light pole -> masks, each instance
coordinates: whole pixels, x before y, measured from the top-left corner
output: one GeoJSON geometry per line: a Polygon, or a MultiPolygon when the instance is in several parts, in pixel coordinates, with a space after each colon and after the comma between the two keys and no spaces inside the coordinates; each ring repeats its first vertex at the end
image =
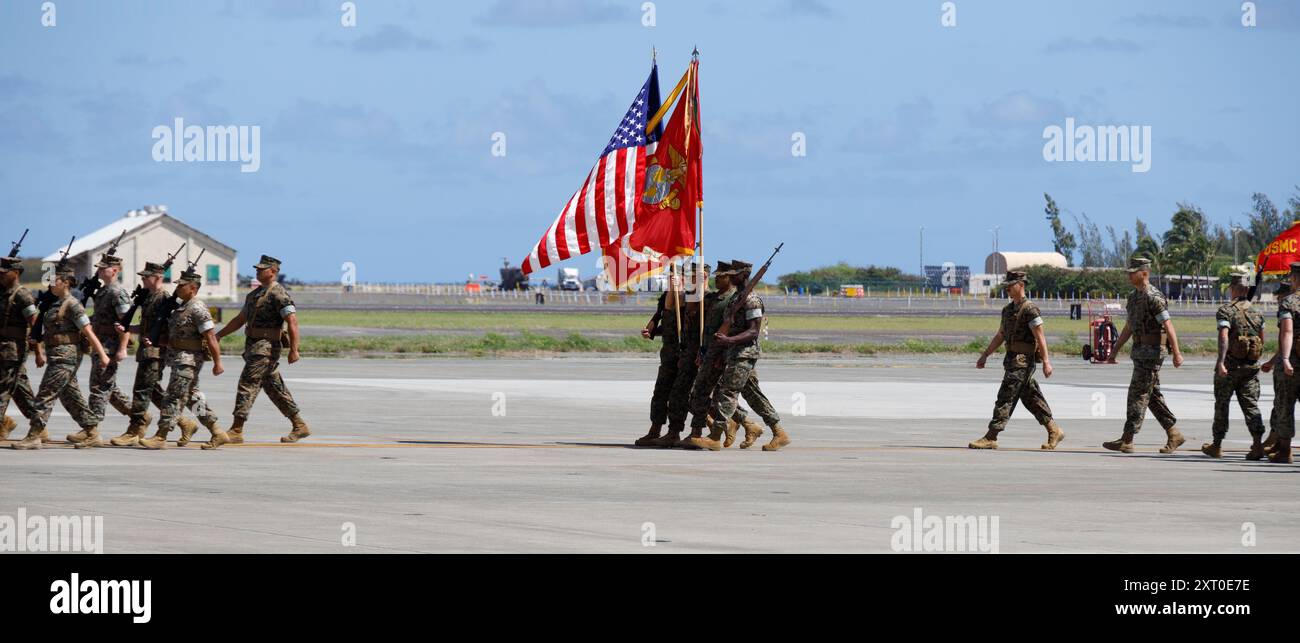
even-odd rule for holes
{"type": "Polygon", "coordinates": [[[1238,233],[1244,230],[1238,225],[1232,224],[1230,228],[1233,234],[1234,260],[1234,265],[1238,263],[1239,259],[1238,254],[1238,233]]]}

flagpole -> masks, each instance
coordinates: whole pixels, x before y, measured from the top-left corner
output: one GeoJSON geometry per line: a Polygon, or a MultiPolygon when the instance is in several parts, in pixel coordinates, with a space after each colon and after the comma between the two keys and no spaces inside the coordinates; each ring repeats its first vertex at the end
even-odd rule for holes
{"type": "Polygon", "coordinates": [[[674,287],[672,278],[676,276],[676,264],[671,262],[670,267],[670,276],[669,287],[673,294],[674,303],[674,307],[676,315],[677,340],[680,346],[682,336],[681,304],[680,289],[674,287]]]}
{"type": "MultiPolygon", "coordinates": [[[[703,275],[703,203],[701,198],[696,205],[696,232],[699,248],[697,255],[697,275],[703,275]]],[[[704,319],[705,315],[703,291],[707,290],[707,277],[699,290],[699,333],[700,345],[703,345],[704,333],[704,319]]],[[[689,68],[691,92],[696,91],[697,87],[698,47],[692,51],[692,63],[689,68]]],[[[702,185],[702,152],[700,158],[700,176],[702,185]]],[[[697,114],[695,127],[699,127],[697,114]]],[[[690,137],[688,132],[687,141],[690,137]]]]}

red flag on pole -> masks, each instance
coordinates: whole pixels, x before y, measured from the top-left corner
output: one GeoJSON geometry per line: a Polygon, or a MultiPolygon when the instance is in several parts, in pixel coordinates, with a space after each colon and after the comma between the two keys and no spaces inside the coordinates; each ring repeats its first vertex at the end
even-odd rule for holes
{"type": "Polygon", "coordinates": [[[663,268],[670,256],[694,255],[696,239],[696,209],[702,199],[701,139],[698,112],[698,61],[692,61],[685,90],[682,94],[657,146],[647,151],[644,182],[632,232],[605,247],[607,276],[616,287],[621,288],[663,268]]]}

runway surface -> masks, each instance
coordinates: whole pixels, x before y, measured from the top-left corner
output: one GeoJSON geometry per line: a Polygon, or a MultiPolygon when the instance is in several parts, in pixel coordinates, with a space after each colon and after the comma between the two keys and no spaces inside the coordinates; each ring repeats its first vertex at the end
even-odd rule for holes
{"type": "MultiPolygon", "coordinates": [[[[194,446],[157,452],[123,448],[76,450],[59,443],[33,453],[0,449],[0,515],[103,515],[106,552],[884,552],[921,547],[919,526],[983,518],[990,528],[978,545],[1001,552],[1300,552],[1300,468],[1243,461],[1248,435],[1234,407],[1226,457],[1210,460],[1196,449],[1209,436],[1212,411],[1209,362],[1202,360],[1162,371],[1167,397],[1189,442],[1171,457],[1155,453],[1164,435],[1152,418],[1138,437],[1140,452],[1127,456],[1102,450],[1099,444],[1120,434],[1128,366],[1091,366],[1064,360],[1043,387],[1068,438],[1056,453],[1038,450],[1045,434],[1020,408],[996,451],[971,451],[964,445],[983,433],[1001,373],[995,363],[982,372],[953,357],[761,361],[762,385],[781,413],[795,443],[779,453],[732,449],[717,453],[631,448],[631,441],[646,431],[654,357],[568,357],[551,359],[308,359],[283,370],[315,433],[301,445],[278,444],[288,425],[266,398],[260,399],[248,427],[249,444],[207,452],[194,446]]],[[[220,378],[205,372],[200,386],[228,424],[240,359],[231,355],[220,378]]],[[[58,438],[76,428],[60,408],[50,425],[58,438]]],[[[127,421],[111,411],[102,433],[117,436],[127,421]]],[[[128,362],[118,380],[127,387],[135,368],[128,362]]],[[[1271,407],[1271,386],[1265,376],[1263,408],[1271,407]]]]}

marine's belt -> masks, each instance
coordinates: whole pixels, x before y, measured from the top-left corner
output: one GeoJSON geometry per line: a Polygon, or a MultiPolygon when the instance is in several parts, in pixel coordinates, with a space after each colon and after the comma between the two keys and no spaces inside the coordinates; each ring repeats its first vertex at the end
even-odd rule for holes
{"type": "Polygon", "coordinates": [[[25,325],[21,327],[0,327],[0,338],[5,339],[24,340],[27,336],[27,328],[25,325]]]}
{"type": "Polygon", "coordinates": [[[245,333],[247,338],[252,339],[263,339],[275,341],[279,341],[281,336],[281,330],[278,326],[273,328],[258,328],[250,327],[246,329],[245,333]]]}
{"type": "Polygon", "coordinates": [[[1037,348],[1036,344],[1032,342],[1014,341],[1007,342],[1007,350],[1010,352],[1028,355],[1032,355],[1036,353],[1037,348]]]}
{"type": "Polygon", "coordinates": [[[1141,345],[1160,346],[1162,343],[1162,333],[1153,333],[1151,334],[1138,334],[1134,336],[1134,340],[1137,345],[1141,345]]]}
{"type": "Polygon", "coordinates": [[[201,339],[171,338],[168,343],[168,347],[173,349],[194,352],[204,352],[206,349],[206,343],[201,339]]]}
{"type": "Polygon", "coordinates": [[[47,347],[51,347],[64,345],[77,344],[80,342],[80,333],[51,333],[44,336],[44,342],[47,347]]]}

